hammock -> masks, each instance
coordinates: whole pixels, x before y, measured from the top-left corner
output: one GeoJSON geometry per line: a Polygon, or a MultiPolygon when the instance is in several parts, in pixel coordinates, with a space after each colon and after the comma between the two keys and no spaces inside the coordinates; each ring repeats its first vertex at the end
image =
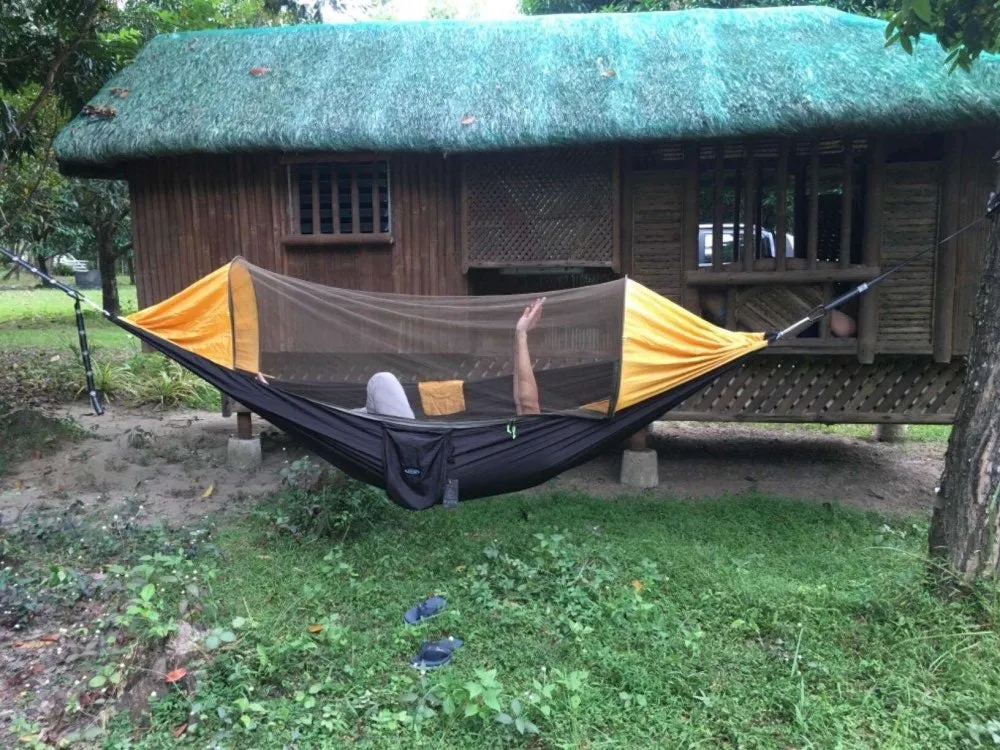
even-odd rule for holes
{"type": "Polygon", "coordinates": [[[355,478],[384,488],[394,502],[411,509],[425,509],[441,501],[447,484],[464,500],[512,492],[537,485],[594,457],[605,447],[636,432],[769,342],[763,333],[732,332],[715,326],[631,279],[547,293],[538,324],[527,334],[532,372],[537,383],[538,413],[519,414],[515,397],[514,326],[535,295],[427,297],[365,292],[333,288],[269,272],[238,258],[166,300],[115,322],[355,478]],[[415,418],[392,417],[364,411],[369,377],[380,372],[393,373],[403,388],[415,418]]]}
{"type": "MultiPolygon", "coordinates": [[[[523,414],[515,394],[514,326],[535,295],[432,297],[371,293],[328,287],[266,271],[237,258],[168,299],[123,319],[100,311],[114,322],[301,442],[352,477],[385,489],[394,503],[419,511],[444,500],[471,499],[507,493],[533,487],[596,456],[603,448],[634,434],[756,351],[821,319],[831,310],[868,291],[925,254],[1000,213],[1000,197],[991,192],[983,215],[782,329],[768,334],[737,332],[719,328],[630,279],[547,293],[541,320],[529,333],[530,370],[538,391],[537,413],[523,414]],[[369,378],[376,373],[392,373],[401,386],[413,418],[392,417],[365,410],[369,378]]],[[[81,354],[94,413],[104,412],[94,383],[81,306],[86,298],[1,247],[0,253],[74,299],[81,354]]]]}

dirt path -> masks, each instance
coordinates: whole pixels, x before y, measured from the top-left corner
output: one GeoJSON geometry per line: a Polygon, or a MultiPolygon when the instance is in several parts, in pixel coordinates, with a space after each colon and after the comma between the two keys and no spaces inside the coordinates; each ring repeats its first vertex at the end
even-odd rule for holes
{"type": "MultiPolygon", "coordinates": [[[[142,505],[142,516],[178,526],[227,510],[250,510],[255,499],[279,486],[281,470],[304,453],[296,445],[265,425],[263,429],[263,468],[249,474],[228,469],[225,464],[227,438],[235,432],[235,420],[204,412],[180,411],[161,413],[110,407],[104,417],[95,417],[82,406],[71,406],[59,412],[76,420],[89,436],[73,444],[26,461],[0,480],[0,519],[12,520],[27,510],[58,510],[78,501],[87,510],[142,505]]],[[[707,498],[755,491],[766,495],[822,502],[838,502],[894,514],[929,513],[943,462],[944,444],[911,443],[891,445],[810,431],[753,426],[661,423],[653,426],[654,441],[659,453],[660,488],[648,492],[668,497],[707,498]]],[[[542,489],[575,488],[607,497],[626,492],[618,482],[620,453],[613,451],[546,484],[542,489]]]]}

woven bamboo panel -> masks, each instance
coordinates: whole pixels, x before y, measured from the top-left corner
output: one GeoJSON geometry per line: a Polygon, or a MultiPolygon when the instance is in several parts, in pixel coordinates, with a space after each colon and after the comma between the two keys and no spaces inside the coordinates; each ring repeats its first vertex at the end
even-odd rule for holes
{"type": "MultiPolygon", "coordinates": [[[[890,164],[886,166],[885,202],[883,224],[882,266],[887,268],[933,246],[937,240],[940,163],[936,162],[890,164]]],[[[934,276],[937,253],[932,251],[925,254],[891,277],[880,289],[878,343],[880,351],[897,351],[902,349],[921,353],[930,351],[932,343],[934,276]]]]}
{"type": "Polygon", "coordinates": [[[683,173],[676,169],[636,173],[633,190],[632,223],[632,247],[633,265],[631,277],[666,297],[678,300],[681,296],[683,281],[683,243],[682,239],[683,173]]]}
{"type": "Polygon", "coordinates": [[[754,331],[766,331],[782,329],[804,318],[813,309],[824,302],[822,287],[808,286],[797,286],[761,285],[740,290],[736,296],[737,324],[741,330],[754,331]]]}
{"type": "Polygon", "coordinates": [[[906,357],[879,359],[875,365],[861,365],[854,356],[810,358],[798,356],[760,356],[749,360],[688,399],[666,416],[675,420],[846,423],[949,423],[954,415],[964,374],[964,363],[937,364],[927,358],[906,357]]]}
{"type": "Polygon", "coordinates": [[[614,152],[610,150],[589,150],[573,149],[477,156],[467,160],[464,190],[466,233],[466,262],[471,268],[480,265],[522,265],[562,263],[569,265],[606,265],[612,263],[615,228],[614,195],[614,152]]]}

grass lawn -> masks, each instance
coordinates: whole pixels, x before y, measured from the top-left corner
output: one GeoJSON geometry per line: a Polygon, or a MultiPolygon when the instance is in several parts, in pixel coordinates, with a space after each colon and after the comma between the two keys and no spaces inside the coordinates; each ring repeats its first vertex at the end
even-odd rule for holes
{"type": "MultiPolygon", "coordinates": [[[[193,747],[527,747],[952,748],[973,745],[973,736],[1000,715],[1000,666],[995,599],[985,589],[966,601],[945,603],[931,595],[925,582],[925,526],[840,508],[756,496],[699,502],[641,498],[599,500],[580,494],[510,497],[464,504],[456,511],[413,513],[392,507],[376,492],[353,484],[315,496],[287,489],[251,516],[192,546],[155,543],[156,554],[131,572],[132,607],[123,644],[102,656],[113,670],[135,638],[151,644],[155,630],[177,619],[179,602],[203,636],[204,656],[187,665],[194,681],[160,686],[147,730],[120,714],[110,723],[107,747],[166,748],[181,741],[193,747]],[[423,675],[408,664],[423,640],[449,636],[466,641],[449,665],[423,675]],[[445,612],[415,628],[402,623],[404,610],[434,591],[449,600],[445,612]]],[[[98,549],[108,541],[80,543],[64,536],[33,542],[33,564],[46,572],[81,565],[77,551],[98,549]]]]}
{"type": "MultiPolygon", "coordinates": [[[[790,424],[783,426],[787,429],[796,430],[805,430],[854,438],[863,439],[871,437],[874,429],[872,425],[851,425],[790,424]]],[[[907,441],[926,443],[947,443],[951,432],[951,425],[909,425],[905,435],[907,441]]]]}
{"type": "MultiPolygon", "coordinates": [[[[32,347],[64,351],[78,344],[72,299],[57,289],[46,288],[0,289],[0,348],[32,347]]],[[[129,350],[139,348],[131,336],[107,321],[97,312],[85,307],[88,341],[97,349],[129,350]]],[[[119,293],[123,314],[136,310],[136,287],[127,284],[127,279],[119,279],[119,293]]],[[[84,295],[96,304],[101,305],[100,290],[85,290],[84,295]]]]}

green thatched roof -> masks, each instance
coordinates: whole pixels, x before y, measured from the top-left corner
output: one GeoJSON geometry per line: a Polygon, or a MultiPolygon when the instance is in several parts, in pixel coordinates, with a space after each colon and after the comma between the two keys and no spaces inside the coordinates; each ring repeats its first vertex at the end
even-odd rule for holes
{"type": "Polygon", "coordinates": [[[988,56],[975,63],[972,73],[949,74],[937,42],[928,38],[910,55],[884,44],[884,23],[822,8],[787,8],[531,17],[497,22],[380,22],[161,35],[147,45],[135,62],[112,80],[56,140],[57,155],[65,170],[83,171],[145,157],[182,153],[266,150],[468,151],[627,140],[705,138],[765,134],[923,130],[998,123],[1000,111],[1000,58],[988,56]]]}

